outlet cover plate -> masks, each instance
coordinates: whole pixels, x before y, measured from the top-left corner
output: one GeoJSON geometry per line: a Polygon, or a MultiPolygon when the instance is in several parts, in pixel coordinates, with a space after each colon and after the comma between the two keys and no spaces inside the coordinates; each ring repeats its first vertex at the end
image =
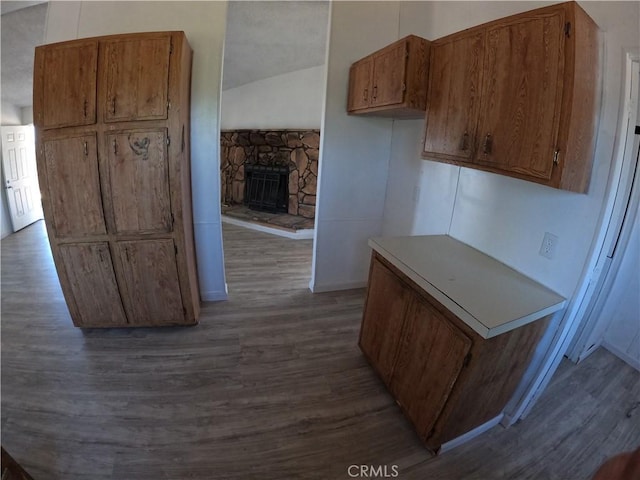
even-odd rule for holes
{"type": "Polygon", "coordinates": [[[553,259],[555,256],[558,241],[558,237],[546,231],[545,233],[539,253],[540,255],[549,259],[553,259]]]}

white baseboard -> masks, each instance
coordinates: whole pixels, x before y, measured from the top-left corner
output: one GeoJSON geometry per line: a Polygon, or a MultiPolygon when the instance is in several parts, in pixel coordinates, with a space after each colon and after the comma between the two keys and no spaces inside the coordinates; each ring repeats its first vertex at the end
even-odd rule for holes
{"type": "Polygon", "coordinates": [[[616,356],[618,357],[637,370],[640,371],[640,360],[635,358],[631,356],[625,352],[619,349],[605,340],[604,339],[601,345],[616,356]]]}
{"type": "Polygon", "coordinates": [[[297,240],[310,239],[314,239],[314,229],[304,229],[293,232],[260,224],[245,221],[228,216],[222,215],[221,218],[223,222],[242,227],[287,238],[297,240]]]}
{"type": "Polygon", "coordinates": [[[338,283],[318,284],[311,280],[309,284],[309,289],[314,293],[321,293],[333,291],[348,290],[352,289],[365,288],[367,284],[367,281],[354,282],[338,283]]]}
{"type": "Polygon", "coordinates": [[[469,441],[499,424],[503,417],[502,412],[500,415],[482,425],[481,425],[470,431],[450,441],[443,444],[439,452],[441,454],[451,450],[469,441]]]}

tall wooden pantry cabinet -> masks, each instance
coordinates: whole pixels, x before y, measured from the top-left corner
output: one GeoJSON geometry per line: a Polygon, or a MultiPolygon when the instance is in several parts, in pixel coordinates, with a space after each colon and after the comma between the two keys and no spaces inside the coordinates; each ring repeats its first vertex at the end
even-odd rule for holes
{"type": "Polygon", "coordinates": [[[199,298],[192,223],[189,140],[190,78],[192,52],[183,32],[155,32],[90,38],[41,46],[35,50],[34,81],[34,117],[38,173],[47,230],[58,275],[74,324],[79,327],[157,326],[195,324],[199,314],[199,298]]]}

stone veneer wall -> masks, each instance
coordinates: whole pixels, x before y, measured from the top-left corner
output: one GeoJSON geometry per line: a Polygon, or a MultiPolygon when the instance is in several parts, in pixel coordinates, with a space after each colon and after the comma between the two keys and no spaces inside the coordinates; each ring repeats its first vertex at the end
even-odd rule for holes
{"type": "Polygon", "coordinates": [[[308,218],[315,218],[315,212],[320,134],[320,130],[230,130],[221,132],[221,200],[223,204],[230,205],[243,204],[245,179],[244,165],[248,163],[270,166],[289,166],[289,202],[288,213],[308,218]]]}

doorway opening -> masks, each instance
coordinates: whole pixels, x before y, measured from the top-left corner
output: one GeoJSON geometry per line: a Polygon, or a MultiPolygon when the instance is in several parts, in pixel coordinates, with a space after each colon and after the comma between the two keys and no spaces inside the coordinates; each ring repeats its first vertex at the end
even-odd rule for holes
{"type": "Polygon", "coordinates": [[[251,282],[273,283],[275,270],[285,268],[287,287],[307,290],[311,276],[320,139],[325,87],[326,46],[330,5],[328,1],[308,2],[304,1],[260,2],[230,1],[228,5],[222,83],[220,125],[220,197],[225,265],[229,297],[246,288],[244,283],[234,281],[251,269],[251,282]],[[261,266],[268,260],[272,262],[262,270],[261,266]]]}

